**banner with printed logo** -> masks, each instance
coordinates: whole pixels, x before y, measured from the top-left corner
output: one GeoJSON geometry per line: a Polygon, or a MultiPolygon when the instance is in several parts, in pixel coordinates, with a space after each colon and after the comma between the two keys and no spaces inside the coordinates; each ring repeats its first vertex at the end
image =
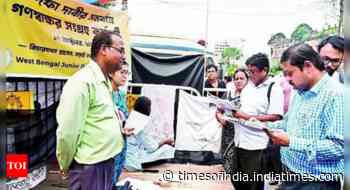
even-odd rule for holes
{"type": "Polygon", "coordinates": [[[26,77],[55,78],[65,78],[70,76],[89,62],[90,55],[90,49],[93,36],[97,33],[105,30],[119,32],[124,40],[128,62],[130,63],[129,32],[128,31],[128,16],[125,12],[111,11],[91,5],[75,0],[0,0],[0,4],[1,24],[2,28],[0,32],[1,40],[0,54],[7,65],[6,70],[7,76],[26,77]]]}
{"type": "Polygon", "coordinates": [[[34,110],[34,105],[33,92],[31,91],[18,91],[16,92],[6,92],[6,98],[7,106],[7,110],[34,110]]]}

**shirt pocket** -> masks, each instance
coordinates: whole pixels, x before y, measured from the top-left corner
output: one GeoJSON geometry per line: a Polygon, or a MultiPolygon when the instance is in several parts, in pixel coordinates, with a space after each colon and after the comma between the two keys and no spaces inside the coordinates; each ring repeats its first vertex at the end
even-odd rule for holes
{"type": "Polygon", "coordinates": [[[115,117],[116,112],[114,102],[113,104],[112,96],[105,85],[102,82],[100,85],[96,85],[95,97],[95,101],[93,103],[93,109],[92,113],[96,114],[94,115],[99,115],[104,117],[111,118],[115,117]]]}
{"type": "Polygon", "coordinates": [[[316,112],[306,108],[302,108],[304,109],[300,109],[297,119],[298,121],[298,125],[293,127],[295,127],[299,128],[295,130],[299,131],[296,136],[311,140],[312,139],[318,139],[320,134],[320,121],[319,114],[316,112]]]}

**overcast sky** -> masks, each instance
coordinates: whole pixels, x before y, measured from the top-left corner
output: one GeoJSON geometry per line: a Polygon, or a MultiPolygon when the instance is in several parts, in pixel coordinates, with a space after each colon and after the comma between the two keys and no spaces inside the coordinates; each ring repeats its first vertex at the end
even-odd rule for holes
{"type": "MultiPolygon", "coordinates": [[[[273,33],[284,32],[288,38],[297,25],[304,22],[308,24],[315,29],[319,30],[327,24],[335,24],[334,16],[335,12],[333,7],[324,5],[323,0],[214,0],[209,0],[208,35],[209,48],[212,49],[216,41],[228,40],[229,41],[237,41],[244,40],[243,47],[245,56],[261,51],[269,53],[267,42],[273,33]]],[[[198,39],[205,38],[206,24],[207,0],[129,0],[130,29],[131,33],[156,34],[172,36],[178,36],[193,39],[198,39]]]]}

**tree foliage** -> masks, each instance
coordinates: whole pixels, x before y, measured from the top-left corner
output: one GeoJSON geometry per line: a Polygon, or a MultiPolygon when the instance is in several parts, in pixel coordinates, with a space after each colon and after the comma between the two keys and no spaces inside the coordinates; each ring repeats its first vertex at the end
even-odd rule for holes
{"type": "Polygon", "coordinates": [[[287,39],[287,38],[284,33],[280,32],[278,33],[277,33],[271,36],[270,40],[268,41],[268,45],[269,45],[280,42],[282,40],[287,39]]]}
{"type": "Polygon", "coordinates": [[[270,69],[270,74],[271,76],[275,76],[279,74],[281,71],[282,73],[282,69],[279,61],[280,60],[272,59],[270,63],[271,63],[270,66],[271,64],[270,69]]]}
{"type": "Polygon", "coordinates": [[[234,76],[233,75],[238,66],[234,64],[226,64],[226,75],[230,76],[234,76]]]}
{"type": "Polygon", "coordinates": [[[309,39],[312,35],[314,31],[313,31],[312,27],[305,23],[298,25],[294,31],[293,32],[291,36],[291,39],[297,41],[305,41],[309,39]]]}
{"type": "Polygon", "coordinates": [[[228,47],[230,48],[225,48],[222,53],[223,62],[224,64],[228,64],[232,61],[230,60],[234,61],[238,60],[243,56],[242,51],[238,48],[232,47],[228,47]]]}
{"type": "Polygon", "coordinates": [[[337,28],[337,32],[338,34],[342,34],[344,25],[343,21],[344,17],[345,3],[345,1],[343,0],[321,0],[328,5],[329,5],[334,8],[340,10],[336,10],[339,11],[336,16],[338,24],[337,22],[338,27],[337,28]]]}

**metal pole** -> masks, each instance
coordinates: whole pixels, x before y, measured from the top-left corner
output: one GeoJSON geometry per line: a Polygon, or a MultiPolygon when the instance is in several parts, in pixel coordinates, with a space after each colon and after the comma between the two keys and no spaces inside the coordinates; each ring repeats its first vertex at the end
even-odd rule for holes
{"type": "Polygon", "coordinates": [[[206,16],[205,33],[205,42],[204,63],[204,77],[203,84],[202,95],[204,96],[205,80],[206,73],[207,59],[207,55],[206,57],[208,50],[208,33],[209,17],[209,1],[211,0],[206,0],[206,16]]]}
{"type": "Polygon", "coordinates": [[[207,51],[208,34],[208,30],[209,20],[209,6],[210,0],[207,0],[206,3],[206,22],[205,29],[205,33],[206,47],[205,45],[207,51]]]}

